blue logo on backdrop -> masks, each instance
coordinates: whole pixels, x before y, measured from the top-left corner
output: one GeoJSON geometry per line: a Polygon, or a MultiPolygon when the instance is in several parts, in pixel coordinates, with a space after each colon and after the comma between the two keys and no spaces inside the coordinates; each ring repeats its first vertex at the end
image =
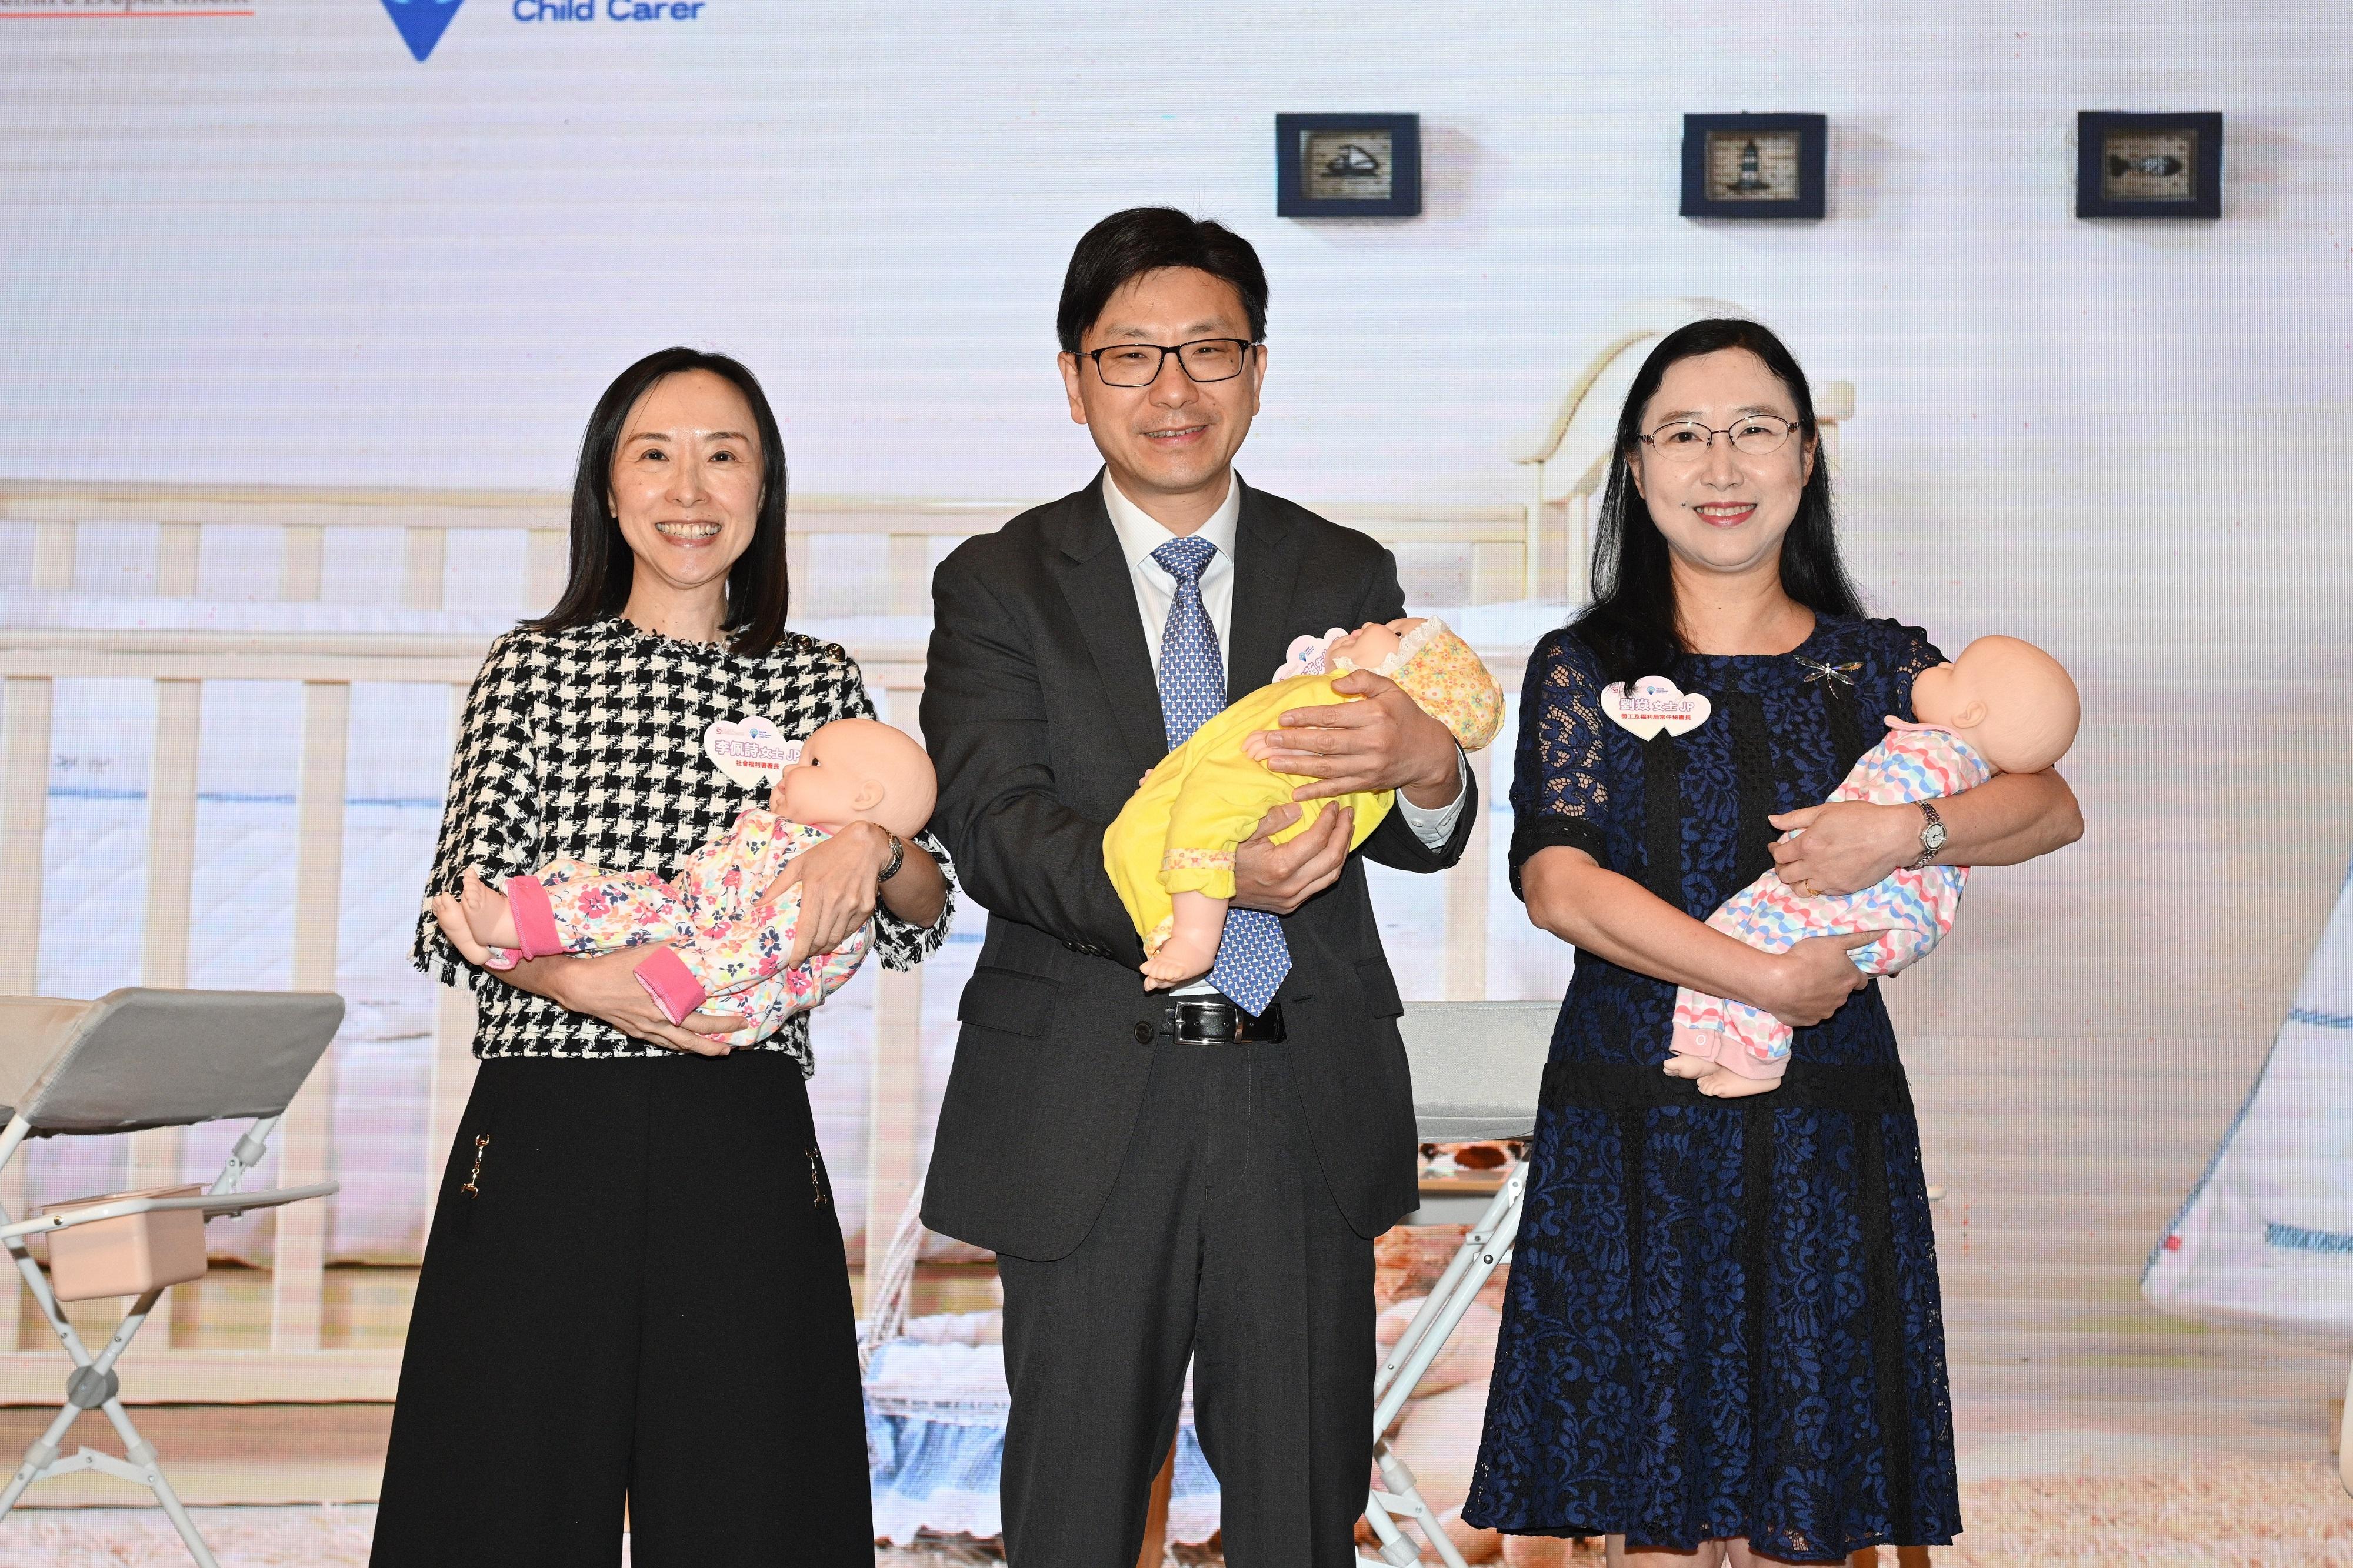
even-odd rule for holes
{"type": "Polygon", "coordinates": [[[416,60],[424,62],[438,44],[464,0],[384,0],[385,6],[416,60]]]}
{"type": "MultiPolygon", "coordinates": [[[[712,0],[508,0],[513,21],[527,23],[672,23],[699,21],[712,0]]],[[[435,49],[464,0],[382,0],[385,9],[415,59],[424,63],[435,49]]]]}

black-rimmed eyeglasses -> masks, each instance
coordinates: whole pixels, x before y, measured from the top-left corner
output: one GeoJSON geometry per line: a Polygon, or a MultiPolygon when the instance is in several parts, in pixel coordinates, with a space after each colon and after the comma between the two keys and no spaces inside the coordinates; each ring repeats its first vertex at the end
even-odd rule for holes
{"type": "Polygon", "coordinates": [[[1696,420],[1670,420],[1640,438],[1663,458],[1678,461],[1697,461],[1710,450],[1715,436],[1726,436],[1736,453],[1751,456],[1767,456],[1780,449],[1798,426],[1778,416],[1759,414],[1745,416],[1727,428],[1714,429],[1696,420]]]}
{"type": "Polygon", "coordinates": [[[1102,380],[1108,385],[1124,388],[1145,388],[1155,383],[1167,358],[1173,355],[1188,378],[1198,384],[1232,379],[1241,373],[1255,343],[1244,340],[1212,338],[1171,346],[1143,343],[1120,343],[1082,353],[1079,357],[1093,360],[1102,380]]]}

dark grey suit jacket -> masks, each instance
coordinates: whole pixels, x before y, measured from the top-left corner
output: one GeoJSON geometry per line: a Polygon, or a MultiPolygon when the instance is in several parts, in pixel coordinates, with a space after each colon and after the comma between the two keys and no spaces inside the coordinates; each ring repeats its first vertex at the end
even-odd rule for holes
{"type": "MultiPolygon", "coordinates": [[[[923,1219],[931,1228],[1017,1258],[1050,1261],[1077,1248],[1093,1225],[1134,1133],[1165,1000],[1143,989],[1141,943],[1103,868],[1102,833],[1166,749],[1162,710],[1129,571],[1100,491],[1100,480],[962,545],[939,566],[921,722],[941,784],[933,827],[952,854],[965,891],[990,911],[985,944],[958,1010],[962,1029],[927,1179],[923,1219]]],[[[1293,967],[1277,996],[1315,1151],[1334,1199],[1356,1232],[1374,1237],[1416,1205],[1415,1128],[1408,1068],[1395,1021],[1402,1007],[1380,943],[1359,856],[1351,856],[1338,881],[1283,921],[1293,967]]],[[[1393,558],[1379,543],[1280,499],[1244,488],[1236,537],[1228,700],[1267,684],[1296,634],[1397,618],[1405,612],[1393,558]]],[[[1479,808],[1474,793],[1443,848],[1428,848],[1393,809],[1360,854],[1412,872],[1439,871],[1458,860],[1479,808]]]]}

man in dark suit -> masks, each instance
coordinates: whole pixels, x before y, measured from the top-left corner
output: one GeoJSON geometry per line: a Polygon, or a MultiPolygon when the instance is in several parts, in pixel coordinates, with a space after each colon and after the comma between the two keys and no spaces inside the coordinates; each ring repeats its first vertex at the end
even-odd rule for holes
{"type": "MultiPolygon", "coordinates": [[[[1410,1081],[1395,1021],[1401,1009],[1342,808],[1282,846],[1268,839],[1299,815],[1280,806],[1237,853],[1234,904],[1209,980],[1171,994],[1144,989],[1141,942],[1104,870],[1102,836],[1146,771],[1217,707],[1268,682],[1294,636],[1403,615],[1393,557],[1373,540],[1245,485],[1230,467],[1259,405],[1267,287],[1254,251],[1229,230],[1166,208],[1114,214],[1081,239],[1066,279],[1058,322],[1071,417],[1088,426],[1106,466],[1087,487],[963,545],[939,566],[922,723],[941,778],[934,824],[971,895],[990,911],[986,942],[958,1012],[963,1026],[927,1183],[925,1223],[999,1254],[1012,1408],[1002,1476],[1005,1539],[1012,1568],[1124,1568],[1137,1556],[1150,1482],[1176,1436],[1190,1358],[1197,1435],[1221,1484],[1224,1552],[1233,1568],[1347,1563],[1369,1472],[1375,1354],[1371,1239],[1416,1205],[1410,1081]]],[[[1476,807],[1468,771],[1449,732],[1383,678],[1361,672],[1342,688],[1365,700],[1286,715],[1272,767],[1320,780],[1315,794],[1397,788],[1399,799],[1361,853],[1406,871],[1435,872],[1458,859],[1476,807]]]]}

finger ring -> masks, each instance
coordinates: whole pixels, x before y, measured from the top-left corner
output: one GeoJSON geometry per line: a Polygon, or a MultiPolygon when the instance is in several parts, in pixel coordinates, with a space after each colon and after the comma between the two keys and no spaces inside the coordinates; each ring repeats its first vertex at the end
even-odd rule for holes
{"type": "Polygon", "coordinates": [[[1819,897],[1820,893],[1812,879],[1807,878],[1801,884],[1802,892],[1808,897],[1819,897]]]}

